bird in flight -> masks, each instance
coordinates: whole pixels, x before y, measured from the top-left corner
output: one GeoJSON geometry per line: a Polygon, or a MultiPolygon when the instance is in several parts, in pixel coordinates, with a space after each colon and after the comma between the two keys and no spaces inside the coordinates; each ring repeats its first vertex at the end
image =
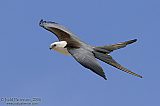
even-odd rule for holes
{"type": "Polygon", "coordinates": [[[74,57],[73,58],[83,66],[86,68],[90,69],[90,70],[107,80],[107,79],[104,72],[102,68],[97,61],[96,58],[118,69],[135,76],[142,78],[142,76],[131,71],[121,65],[114,60],[109,54],[115,50],[125,47],[129,44],[131,44],[137,41],[137,39],[127,41],[111,45],[99,46],[93,46],[89,45],[82,41],[70,31],[63,26],[55,22],[41,20],[39,23],[40,26],[45,29],[51,32],[56,35],[59,40],[58,42],[55,42],[50,45],[50,49],[52,49],[66,55],[70,55],[74,57]]]}

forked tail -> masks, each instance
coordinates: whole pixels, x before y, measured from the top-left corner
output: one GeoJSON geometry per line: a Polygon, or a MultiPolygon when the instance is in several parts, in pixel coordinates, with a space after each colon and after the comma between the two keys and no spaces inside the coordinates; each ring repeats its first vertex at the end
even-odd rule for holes
{"type": "Polygon", "coordinates": [[[132,75],[142,78],[142,76],[135,73],[122,66],[118,63],[109,55],[108,54],[113,51],[127,46],[128,45],[133,43],[137,41],[137,39],[132,39],[134,40],[131,40],[115,44],[111,45],[102,46],[96,47],[94,47],[94,51],[93,52],[95,57],[100,60],[110,65],[123,71],[132,75]]]}
{"type": "Polygon", "coordinates": [[[142,76],[135,73],[122,66],[113,59],[110,55],[95,51],[93,51],[95,57],[100,60],[110,65],[123,71],[132,75],[142,78],[142,76]]]}
{"type": "Polygon", "coordinates": [[[108,54],[113,51],[118,49],[126,47],[128,45],[133,43],[137,41],[137,39],[132,39],[134,40],[131,40],[119,43],[111,45],[107,45],[103,46],[94,47],[94,50],[99,52],[108,54]]]}

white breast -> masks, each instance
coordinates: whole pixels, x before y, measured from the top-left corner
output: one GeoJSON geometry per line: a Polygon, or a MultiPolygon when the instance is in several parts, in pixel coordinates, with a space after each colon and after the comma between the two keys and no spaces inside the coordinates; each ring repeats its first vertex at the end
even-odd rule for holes
{"type": "Polygon", "coordinates": [[[72,55],[68,52],[67,48],[59,47],[55,47],[54,50],[61,53],[65,55],[72,55]]]}

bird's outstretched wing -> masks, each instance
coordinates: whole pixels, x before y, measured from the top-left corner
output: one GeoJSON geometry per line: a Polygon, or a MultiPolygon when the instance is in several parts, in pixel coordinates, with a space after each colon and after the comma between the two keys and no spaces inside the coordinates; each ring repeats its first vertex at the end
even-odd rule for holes
{"type": "Polygon", "coordinates": [[[123,71],[132,75],[142,78],[142,76],[135,73],[122,66],[118,63],[109,55],[105,55],[105,54],[94,51],[93,54],[94,52],[95,57],[110,65],[123,71]]]}
{"type": "Polygon", "coordinates": [[[90,69],[91,70],[95,73],[99,75],[105,79],[106,81],[106,78],[105,73],[104,73],[102,68],[98,63],[95,58],[92,52],[89,51],[82,48],[78,48],[80,49],[68,49],[69,53],[74,57],[76,61],[80,63],[80,64],[86,68],[90,69]]]}
{"type": "Polygon", "coordinates": [[[59,24],[54,22],[46,21],[41,20],[39,23],[40,26],[49,31],[55,34],[60,41],[66,41],[68,46],[74,45],[74,48],[79,48],[81,44],[80,45],[80,41],[73,33],[63,26],[59,24]]]}

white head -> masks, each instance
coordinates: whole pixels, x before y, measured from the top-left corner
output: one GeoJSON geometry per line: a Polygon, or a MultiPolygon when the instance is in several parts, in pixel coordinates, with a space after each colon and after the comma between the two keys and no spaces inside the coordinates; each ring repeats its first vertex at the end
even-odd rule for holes
{"type": "Polygon", "coordinates": [[[50,45],[50,49],[51,49],[64,48],[67,44],[67,42],[65,41],[58,41],[60,42],[55,42],[50,45]]]}

